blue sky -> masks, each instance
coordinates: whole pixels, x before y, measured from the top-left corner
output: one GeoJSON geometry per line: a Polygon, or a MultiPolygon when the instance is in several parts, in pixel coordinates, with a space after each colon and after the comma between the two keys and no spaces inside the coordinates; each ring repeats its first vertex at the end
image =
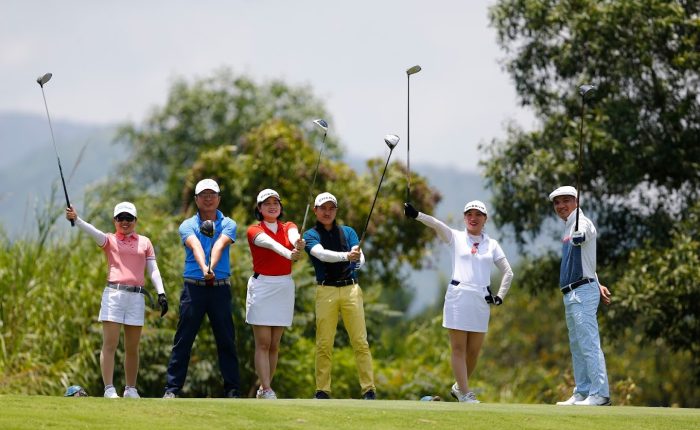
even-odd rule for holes
{"type": "MultiPolygon", "coordinates": [[[[260,81],[279,78],[293,85],[310,85],[334,116],[329,131],[339,137],[349,154],[366,158],[385,155],[384,134],[397,133],[405,146],[406,126],[406,69],[418,63],[424,70],[411,77],[411,164],[421,162],[458,168],[465,171],[477,171],[477,145],[503,135],[506,121],[514,121],[526,128],[532,128],[532,115],[518,106],[512,83],[500,65],[505,55],[496,45],[495,31],[488,26],[487,9],[493,1],[378,1],[324,2],[316,0],[286,1],[171,1],[122,1],[116,2],[79,0],[55,1],[42,0],[29,2],[11,1],[0,3],[0,111],[43,112],[43,103],[35,78],[47,71],[55,75],[46,88],[52,118],[94,123],[141,122],[153,107],[163,104],[174,77],[193,79],[210,75],[223,65],[260,81]]],[[[397,151],[400,159],[405,159],[405,151],[397,151]]]]}

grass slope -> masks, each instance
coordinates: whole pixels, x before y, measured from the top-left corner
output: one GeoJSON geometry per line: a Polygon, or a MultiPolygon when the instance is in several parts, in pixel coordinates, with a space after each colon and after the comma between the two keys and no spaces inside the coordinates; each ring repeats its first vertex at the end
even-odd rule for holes
{"type": "Polygon", "coordinates": [[[328,401],[291,399],[268,401],[249,399],[228,400],[224,399],[136,399],[70,398],[39,396],[1,396],[0,429],[41,429],[45,428],[154,430],[235,428],[240,429],[350,429],[354,430],[373,429],[500,429],[508,430],[585,428],[604,429],[662,429],[667,430],[700,428],[700,409],[682,409],[627,407],[559,407],[546,405],[494,404],[467,405],[451,402],[333,400],[328,401]]]}

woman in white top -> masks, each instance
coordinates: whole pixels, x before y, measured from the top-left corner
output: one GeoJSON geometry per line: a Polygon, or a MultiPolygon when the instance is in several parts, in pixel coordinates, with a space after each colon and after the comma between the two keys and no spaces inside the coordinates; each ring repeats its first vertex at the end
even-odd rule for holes
{"type": "Polygon", "coordinates": [[[452,258],[452,279],[447,289],[443,311],[443,326],[449,330],[452,368],[456,381],[451,390],[451,394],[461,402],[479,403],[473,391],[469,389],[468,380],[476,366],[479,353],[487,331],[490,313],[489,305],[501,305],[509,289],[513,275],[511,268],[498,242],[482,232],[487,219],[487,210],[485,204],[476,200],[466,204],[464,211],[465,230],[452,229],[438,219],[418,211],[409,203],[405,203],[405,216],[416,219],[435,230],[440,240],[450,247],[452,258]],[[493,295],[489,287],[491,268],[494,263],[503,274],[497,295],[493,295]]]}

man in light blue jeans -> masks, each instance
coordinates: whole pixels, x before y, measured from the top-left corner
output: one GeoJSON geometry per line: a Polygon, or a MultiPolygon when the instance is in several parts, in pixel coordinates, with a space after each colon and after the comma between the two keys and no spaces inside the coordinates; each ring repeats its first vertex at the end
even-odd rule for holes
{"type": "Polygon", "coordinates": [[[563,294],[575,383],[573,394],[569,399],[556,403],[561,406],[607,406],[611,404],[605,360],[601,347],[596,313],[601,298],[609,304],[610,294],[606,287],[599,284],[596,274],[596,229],[592,222],[578,209],[577,190],[570,186],[563,186],[553,191],[549,196],[556,213],[566,224],[562,238],[562,258],[560,270],[560,289],[563,294]]]}

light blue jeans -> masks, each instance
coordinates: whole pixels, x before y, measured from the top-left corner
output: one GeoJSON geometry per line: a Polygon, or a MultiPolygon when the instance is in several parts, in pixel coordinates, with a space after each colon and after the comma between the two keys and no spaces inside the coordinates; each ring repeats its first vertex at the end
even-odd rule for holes
{"type": "Polygon", "coordinates": [[[563,301],[565,306],[566,320],[572,357],[573,370],[576,386],[573,391],[584,396],[597,395],[610,398],[608,378],[606,369],[605,358],[600,345],[599,330],[597,320],[597,311],[600,300],[600,292],[597,282],[592,282],[576,289],[564,295],[563,301]]]}

